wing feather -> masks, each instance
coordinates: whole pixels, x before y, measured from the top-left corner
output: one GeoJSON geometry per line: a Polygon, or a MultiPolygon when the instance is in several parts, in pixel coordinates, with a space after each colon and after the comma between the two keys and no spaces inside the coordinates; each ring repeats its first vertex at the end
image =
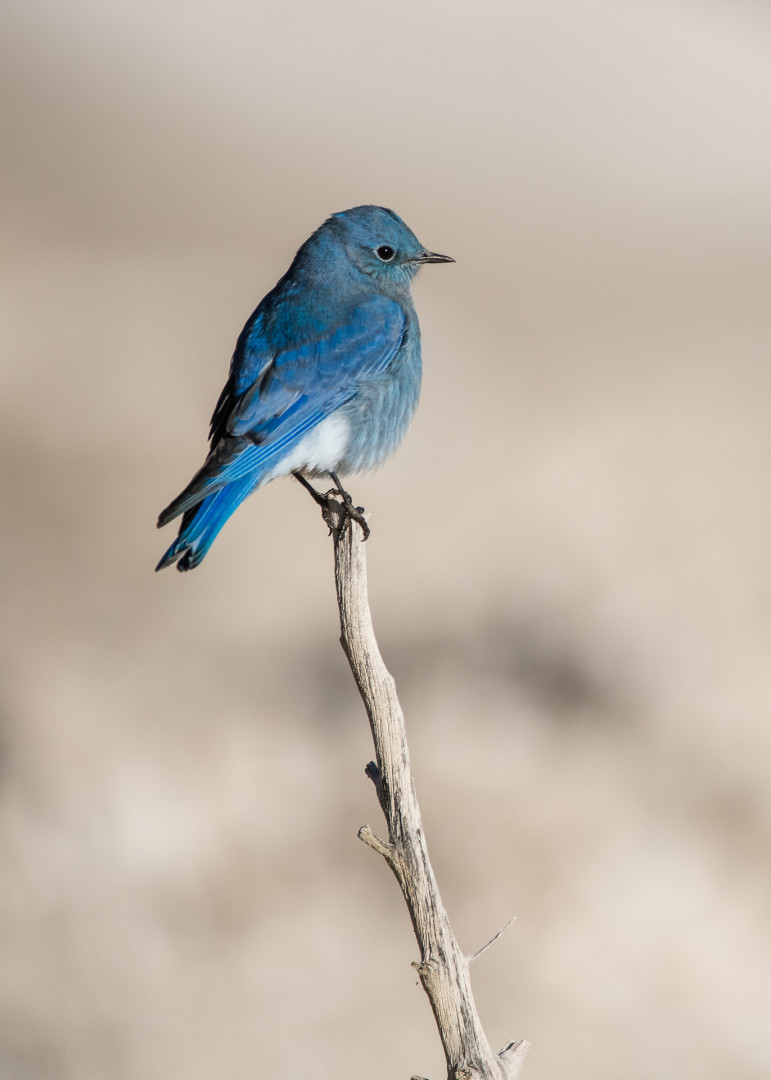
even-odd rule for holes
{"type": "Polygon", "coordinates": [[[211,451],[205,463],[187,487],[160,515],[159,525],[173,519],[225,485],[253,473],[258,474],[286,454],[309,430],[354,397],[360,384],[385,372],[400,349],[406,329],[406,316],[400,305],[384,296],[373,296],[347,312],[336,326],[292,347],[272,348],[270,330],[261,305],[246,324],[236,346],[229,377],[216,406],[210,426],[211,451]]]}

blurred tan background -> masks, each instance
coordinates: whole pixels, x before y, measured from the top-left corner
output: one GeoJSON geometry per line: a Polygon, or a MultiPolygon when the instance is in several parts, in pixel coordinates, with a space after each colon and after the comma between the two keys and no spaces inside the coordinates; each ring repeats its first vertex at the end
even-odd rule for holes
{"type": "Polygon", "coordinates": [[[240,509],[195,574],[151,573],[172,532],[155,533],[155,516],[203,461],[206,426],[242,323],[306,237],[330,212],[366,201],[393,206],[428,246],[456,256],[457,266],[424,270],[415,288],[424,334],[424,399],[409,440],[386,470],[350,484],[374,524],[368,550],[375,624],[406,707],[416,779],[436,869],[461,945],[472,953],[514,913],[517,923],[473,968],[479,1007],[493,1045],[530,1038],[527,1080],[754,1080],[771,1076],[770,669],[771,9],[751,0],[282,3],[6,0],[0,33],[2,102],[2,690],[0,698],[0,1080],[177,1080],[442,1077],[444,1064],[428,1007],[409,962],[417,957],[406,912],[384,863],[355,839],[361,823],[382,824],[363,766],[371,755],[367,726],[338,646],[329,540],[311,502],[294,482],[276,483],[240,509]]]}

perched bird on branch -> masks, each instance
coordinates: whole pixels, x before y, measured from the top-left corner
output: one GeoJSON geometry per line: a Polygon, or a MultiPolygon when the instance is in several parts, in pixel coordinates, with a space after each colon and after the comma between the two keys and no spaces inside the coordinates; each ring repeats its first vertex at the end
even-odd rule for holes
{"type": "Polygon", "coordinates": [[[370,469],[384,461],[401,443],[417,407],[421,381],[420,330],[410,291],[411,281],[422,264],[455,261],[427,250],[394,211],[374,206],[361,206],[330,216],[299,249],[289,269],[252,314],[238,338],[227,381],[211,418],[209,455],[187,487],[158,517],[159,528],[182,514],[179,534],[155,569],[175,564],[181,572],[198,566],[227,519],[248,495],[275,478],[294,474],[319,501],[323,500],[307,479],[329,475],[344,496],[351,516],[365,522],[340,485],[338,476],[370,469]]]}

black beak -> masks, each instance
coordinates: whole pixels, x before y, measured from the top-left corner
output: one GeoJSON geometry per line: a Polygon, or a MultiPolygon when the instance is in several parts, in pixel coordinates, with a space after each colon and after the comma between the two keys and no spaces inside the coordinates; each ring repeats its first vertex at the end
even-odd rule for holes
{"type": "Polygon", "coordinates": [[[452,257],[428,251],[424,251],[415,261],[420,264],[431,263],[453,263],[456,261],[452,257]]]}

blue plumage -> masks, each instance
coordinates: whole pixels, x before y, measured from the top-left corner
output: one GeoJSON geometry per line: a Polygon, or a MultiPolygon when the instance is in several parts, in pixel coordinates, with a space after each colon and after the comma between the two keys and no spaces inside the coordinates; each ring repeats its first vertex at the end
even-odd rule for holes
{"type": "Polygon", "coordinates": [[[422,263],[454,261],[426,250],[397,214],[382,207],[362,206],[331,216],[300,248],[289,270],[253,313],[238,338],[227,381],[211,419],[209,457],[182,493],[159,515],[158,527],[183,514],[179,534],[158,564],[157,570],[175,563],[180,571],[198,566],[227,519],[246,496],[272,479],[296,472],[306,477],[357,472],[377,466],[399,446],[417,406],[421,379],[420,330],[409,287],[422,263]]]}

